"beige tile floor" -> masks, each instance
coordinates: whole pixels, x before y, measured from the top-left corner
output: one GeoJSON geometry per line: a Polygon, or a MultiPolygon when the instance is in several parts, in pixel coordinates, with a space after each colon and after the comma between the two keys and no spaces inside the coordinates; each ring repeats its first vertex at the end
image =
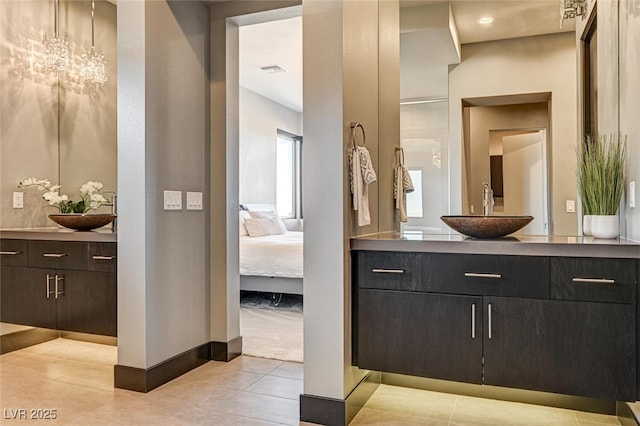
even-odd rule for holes
{"type": "MultiPolygon", "coordinates": [[[[0,356],[0,424],[115,425],[206,425],[243,426],[294,425],[299,423],[299,394],[303,392],[303,368],[301,364],[243,356],[228,363],[210,362],[146,394],[113,389],[113,367],[117,356],[115,347],[61,339],[52,341],[0,356]],[[56,410],[56,420],[18,420],[7,418],[18,409],[56,410]]],[[[615,417],[523,404],[503,402],[381,385],[351,424],[356,425],[559,425],[588,426],[620,424],[615,417]]]]}

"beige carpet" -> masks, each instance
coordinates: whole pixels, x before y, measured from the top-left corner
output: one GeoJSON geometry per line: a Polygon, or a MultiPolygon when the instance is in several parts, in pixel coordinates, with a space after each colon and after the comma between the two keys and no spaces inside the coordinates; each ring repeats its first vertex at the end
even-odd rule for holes
{"type": "Polygon", "coordinates": [[[296,311],[240,307],[240,329],[243,340],[243,354],[258,357],[297,362],[303,362],[303,313],[296,311]]]}

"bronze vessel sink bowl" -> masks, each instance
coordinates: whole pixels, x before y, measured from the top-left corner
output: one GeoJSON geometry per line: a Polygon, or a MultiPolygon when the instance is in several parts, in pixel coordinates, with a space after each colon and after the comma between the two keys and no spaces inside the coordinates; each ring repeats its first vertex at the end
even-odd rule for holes
{"type": "Polygon", "coordinates": [[[508,216],[494,215],[490,216],[468,215],[462,215],[458,216],[441,216],[441,220],[454,230],[465,235],[476,238],[500,238],[520,230],[534,219],[532,216],[508,216]]]}
{"type": "Polygon", "coordinates": [[[105,226],[113,221],[117,216],[110,214],[52,214],[48,217],[56,223],[64,227],[80,231],[87,231],[105,226]]]}

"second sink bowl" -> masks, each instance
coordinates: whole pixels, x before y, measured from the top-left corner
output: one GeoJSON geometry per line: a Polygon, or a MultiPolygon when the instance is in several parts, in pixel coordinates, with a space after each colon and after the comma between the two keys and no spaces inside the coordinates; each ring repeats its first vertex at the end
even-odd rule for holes
{"type": "Polygon", "coordinates": [[[441,216],[441,220],[454,230],[470,237],[487,239],[504,237],[521,229],[534,219],[532,216],[505,216],[497,215],[489,216],[467,215],[461,215],[457,216],[441,216]]]}

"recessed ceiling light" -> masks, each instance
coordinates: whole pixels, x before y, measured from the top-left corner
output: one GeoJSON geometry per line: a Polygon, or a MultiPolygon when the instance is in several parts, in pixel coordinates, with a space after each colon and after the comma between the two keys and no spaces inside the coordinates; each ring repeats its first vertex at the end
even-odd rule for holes
{"type": "Polygon", "coordinates": [[[484,16],[486,17],[482,17],[477,21],[481,24],[486,25],[492,23],[494,20],[494,18],[490,16],[484,16]]]}
{"type": "Polygon", "coordinates": [[[278,65],[266,65],[268,66],[263,66],[257,67],[261,70],[267,73],[281,73],[286,72],[288,71],[284,68],[278,65]]]}

